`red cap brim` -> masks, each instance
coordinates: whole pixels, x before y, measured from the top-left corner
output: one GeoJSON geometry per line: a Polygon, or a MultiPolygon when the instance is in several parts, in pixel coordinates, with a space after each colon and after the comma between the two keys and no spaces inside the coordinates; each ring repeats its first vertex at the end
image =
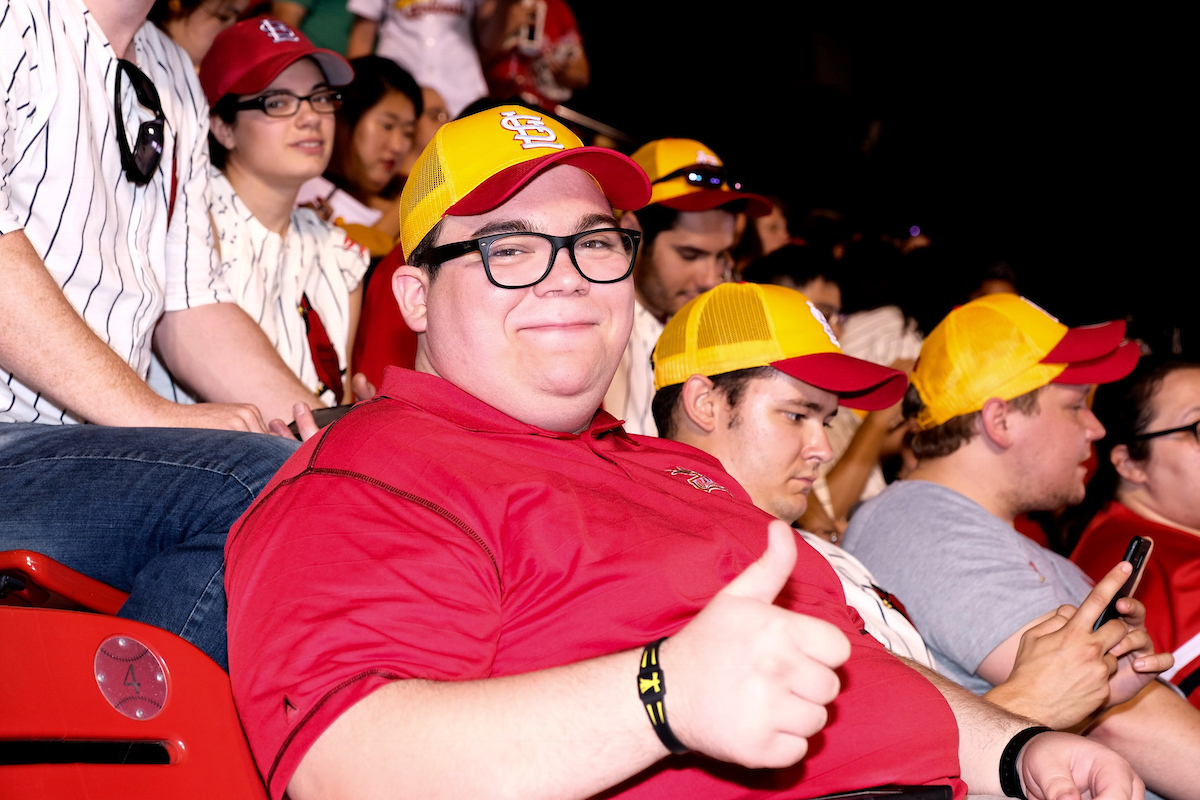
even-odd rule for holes
{"type": "Polygon", "coordinates": [[[588,146],[562,150],[510,166],[487,179],[446,211],[447,215],[470,216],[487,212],[497,207],[509,199],[541,172],[555,165],[568,164],[582,169],[594,178],[613,207],[622,210],[636,210],[644,206],[649,199],[651,192],[650,182],[642,169],[631,158],[608,148],[588,146]]]}
{"type": "Polygon", "coordinates": [[[342,86],[350,83],[354,76],[353,69],[345,58],[332,51],[316,48],[309,49],[289,48],[272,57],[256,63],[248,70],[226,85],[221,80],[209,80],[207,89],[211,89],[214,96],[207,96],[210,106],[215,105],[225,94],[248,95],[262,91],[281,73],[292,64],[303,58],[313,58],[318,64],[330,86],[342,86]]]}
{"type": "MultiPolygon", "coordinates": [[[[1140,350],[1136,342],[1123,341],[1104,355],[1094,358],[1070,362],[1066,369],[1055,378],[1052,383],[1081,385],[1106,383],[1119,380],[1127,375],[1134,369],[1140,356],[1140,350]]],[[[1121,321],[1121,333],[1124,334],[1124,323],[1121,321]]]]}
{"type": "Polygon", "coordinates": [[[722,207],[737,202],[745,202],[745,213],[752,218],[765,216],[771,213],[773,205],[767,198],[756,194],[734,191],[725,191],[701,189],[700,190],[661,201],[656,204],[681,211],[704,211],[722,207]]]}
{"type": "Polygon", "coordinates": [[[771,366],[792,377],[821,389],[838,395],[840,405],[868,411],[883,409],[899,401],[906,391],[908,380],[904,372],[839,353],[832,352],[806,355],[772,362],[771,366]]]}
{"type": "Polygon", "coordinates": [[[1115,350],[1124,338],[1126,323],[1122,320],[1116,320],[1107,323],[1071,328],[1051,351],[1042,359],[1042,363],[1052,364],[1084,361],[1098,358],[1115,350]]]}

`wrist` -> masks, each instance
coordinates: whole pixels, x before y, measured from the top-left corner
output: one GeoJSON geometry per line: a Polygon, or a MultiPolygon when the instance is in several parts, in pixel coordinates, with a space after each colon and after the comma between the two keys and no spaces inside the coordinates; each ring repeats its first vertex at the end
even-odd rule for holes
{"type": "Polygon", "coordinates": [[[1019,769],[1021,756],[1029,741],[1039,735],[1053,730],[1044,726],[1031,726],[1020,731],[1012,737],[1002,752],[999,764],[999,777],[1001,789],[1005,796],[1028,800],[1023,788],[1019,769]]]}
{"type": "Polygon", "coordinates": [[[639,700],[655,733],[662,744],[670,752],[677,755],[689,752],[689,748],[680,741],[671,727],[667,713],[667,694],[666,673],[662,663],[662,654],[661,647],[667,641],[665,637],[648,644],[644,647],[639,658],[639,668],[637,680],[639,700]]]}

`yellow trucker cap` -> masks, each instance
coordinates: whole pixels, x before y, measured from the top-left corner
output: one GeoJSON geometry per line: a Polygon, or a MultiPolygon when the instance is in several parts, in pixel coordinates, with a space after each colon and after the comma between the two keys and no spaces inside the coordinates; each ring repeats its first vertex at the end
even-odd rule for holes
{"type": "Polygon", "coordinates": [[[647,143],[634,152],[632,157],[647,174],[653,190],[648,204],[660,204],[682,211],[700,211],[713,209],[738,201],[745,201],[747,214],[752,217],[764,216],[772,212],[772,203],[760,195],[740,191],[740,185],[726,178],[724,163],[710,148],[696,140],[680,138],[664,138],[647,143]]]}
{"type": "Polygon", "coordinates": [[[505,202],[537,175],[553,165],[566,163],[590,173],[613,206],[627,211],[643,207],[650,196],[650,185],[644,173],[629,157],[609,148],[585,146],[567,126],[546,114],[513,104],[490,109],[442,125],[416,161],[402,193],[400,204],[401,242],[404,254],[410,254],[444,215],[469,216],[490,211],[505,202]]]}
{"type": "Polygon", "coordinates": [[[1125,324],[1122,320],[1070,329],[1031,301],[1014,294],[988,294],[952,310],[925,340],[911,379],[925,405],[916,418],[922,431],[934,428],[957,416],[980,410],[989,398],[1010,400],[1052,382],[1072,384],[1102,383],[1121,379],[1135,367],[1139,351],[1134,343],[1124,341],[1125,324]]]}
{"type": "Polygon", "coordinates": [[[845,355],[824,316],[802,293],[781,286],[746,283],[725,283],[690,300],[667,324],[654,350],[655,390],[685,382],[692,374],[711,376],[748,368],[770,366],[810,385],[837,394],[841,405],[862,410],[880,410],[900,400],[908,384],[904,372],[845,355]]]}

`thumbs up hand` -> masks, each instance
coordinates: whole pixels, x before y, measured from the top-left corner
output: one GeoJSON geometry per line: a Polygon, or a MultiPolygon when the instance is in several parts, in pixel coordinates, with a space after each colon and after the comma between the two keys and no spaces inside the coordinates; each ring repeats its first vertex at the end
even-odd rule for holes
{"type": "Polygon", "coordinates": [[[780,608],[772,604],[791,574],[798,554],[794,531],[781,521],[771,522],[766,553],[718,593],[686,627],[665,642],[660,651],[663,667],[669,679],[668,709],[674,734],[689,748],[719,759],[754,768],[787,766],[798,762],[808,750],[807,738],[822,730],[827,718],[826,705],[836,697],[841,684],[834,670],[848,659],[851,648],[845,635],[830,623],[780,608]]]}

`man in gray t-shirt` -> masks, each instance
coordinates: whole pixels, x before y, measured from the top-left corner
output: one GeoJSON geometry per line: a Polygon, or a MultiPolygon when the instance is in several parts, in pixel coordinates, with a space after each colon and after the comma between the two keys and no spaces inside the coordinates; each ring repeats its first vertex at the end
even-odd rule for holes
{"type": "MultiPolygon", "coordinates": [[[[910,398],[919,428],[912,445],[920,463],[909,479],[866,503],[852,519],[844,542],[903,602],[945,674],[979,694],[1011,677],[1019,648],[1023,658],[1041,639],[1021,635],[1035,626],[1061,629],[1089,590],[1087,578],[1069,562],[1026,539],[1012,528],[1013,518],[1026,511],[1055,509],[1082,500],[1086,459],[1104,430],[1086,403],[1091,385],[1123,378],[1137,362],[1137,346],[1124,340],[1124,322],[1070,329],[1024,298],[1005,294],[985,296],[952,311],[926,339],[913,375],[910,398]]],[[[1089,733],[1121,752],[1153,790],[1171,797],[1194,796],[1194,766],[1200,759],[1200,712],[1153,677],[1165,655],[1138,651],[1122,655],[1088,625],[1073,625],[1074,638],[1061,646],[1081,646],[1078,671],[1107,668],[1109,696],[1097,710],[1089,733]]],[[[1128,614],[1135,606],[1122,600],[1119,610],[1128,614]]]]}
{"type": "Polygon", "coordinates": [[[854,515],[846,540],[848,549],[871,567],[882,585],[893,587],[934,655],[939,671],[980,695],[990,689],[993,683],[976,673],[981,663],[997,646],[1023,629],[1030,620],[1052,613],[1063,604],[1078,606],[1090,589],[1090,583],[1074,564],[1028,539],[971,499],[937,483],[913,479],[895,484],[866,504],[854,515]]]}

